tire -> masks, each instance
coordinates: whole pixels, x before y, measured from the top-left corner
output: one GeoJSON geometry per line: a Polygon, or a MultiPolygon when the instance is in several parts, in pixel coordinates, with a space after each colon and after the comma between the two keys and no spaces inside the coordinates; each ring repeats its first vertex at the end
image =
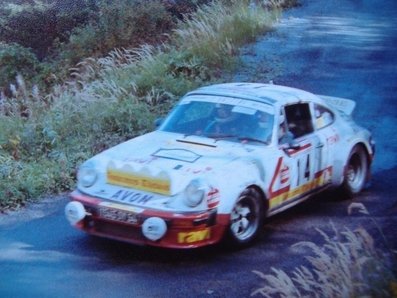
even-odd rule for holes
{"type": "Polygon", "coordinates": [[[362,191],[365,185],[369,170],[367,154],[364,148],[360,145],[356,145],[352,150],[349,155],[348,161],[346,165],[346,168],[342,185],[342,192],[350,198],[362,191]]]}
{"type": "Polygon", "coordinates": [[[259,192],[253,188],[248,188],[240,195],[236,202],[230,215],[230,223],[228,233],[228,239],[234,247],[244,247],[251,244],[258,236],[263,226],[264,220],[264,202],[259,192]]]}

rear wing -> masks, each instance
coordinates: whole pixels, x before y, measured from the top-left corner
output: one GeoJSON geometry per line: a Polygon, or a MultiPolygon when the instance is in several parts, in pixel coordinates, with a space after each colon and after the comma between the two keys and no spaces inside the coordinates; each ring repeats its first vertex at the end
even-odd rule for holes
{"type": "Polygon", "coordinates": [[[351,116],[355,108],[356,104],[356,102],[352,100],[343,98],[329,96],[321,95],[317,95],[331,106],[349,116],[351,116]]]}

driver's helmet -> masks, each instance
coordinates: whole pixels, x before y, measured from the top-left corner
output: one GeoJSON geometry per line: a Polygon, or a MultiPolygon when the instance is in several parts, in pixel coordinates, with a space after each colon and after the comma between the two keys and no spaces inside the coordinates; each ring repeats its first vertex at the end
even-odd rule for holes
{"type": "Polygon", "coordinates": [[[257,114],[258,126],[261,128],[267,128],[272,125],[272,119],[271,115],[265,112],[259,111],[257,114]]]}
{"type": "Polygon", "coordinates": [[[219,104],[217,104],[216,106],[216,110],[215,121],[218,123],[227,123],[233,121],[235,118],[236,120],[236,114],[232,112],[233,105],[219,104]]]}

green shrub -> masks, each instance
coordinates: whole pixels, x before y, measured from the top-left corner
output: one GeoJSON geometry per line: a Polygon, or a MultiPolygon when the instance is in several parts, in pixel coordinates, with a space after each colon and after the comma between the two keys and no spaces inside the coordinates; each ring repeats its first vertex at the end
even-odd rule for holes
{"type": "Polygon", "coordinates": [[[11,156],[15,158],[13,159],[18,159],[21,154],[21,150],[20,146],[21,140],[21,132],[24,126],[23,119],[19,117],[0,117],[0,149],[3,156],[11,156]]]}
{"type": "Polygon", "coordinates": [[[74,164],[69,161],[65,156],[60,156],[55,159],[42,158],[33,162],[22,162],[9,159],[5,162],[0,163],[0,210],[11,208],[17,208],[24,205],[28,201],[50,193],[62,191],[69,189],[74,185],[74,164]]]}
{"type": "Polygon", "coordinates": [[[56,63],[59,63],[63,67],[69,67],[77,63],[85,57],[96,56],[100,55],[100,44],[98,31],[96,25],[90,24],[84,27],[79,27],[75,28],[69,38],[68,42],[60,45],[58,51],[60,56],[56,59],[56,63]]]}
{"type": "Polygon", "coordinates": [[[36,57],[30,50],[19,45],[14,43],[10,44],[0,43],[0,88],[8,88],[9,84],[11,83],[15,84],[17,74],[23,73],[25,78],[31,81],[41,69],[39,61],[36,57]]]}
{"type": "Polygon", "coordinates": [[[69,59],[72,64],[76,63],[84,57],[93,56],[102,56],[114,48],[129,47],[136,47],[143,43],[158,43],[163,39],[162,34],[169,31],[172,25],[172,18],[159,0],[141,1],[135,0],[107,1],[103,0],[98,2],[98,17],[96,21],[84,27],[76,28],[70,37],[69,42],[65,43],[61,48],[61,56],[69,59]]]}

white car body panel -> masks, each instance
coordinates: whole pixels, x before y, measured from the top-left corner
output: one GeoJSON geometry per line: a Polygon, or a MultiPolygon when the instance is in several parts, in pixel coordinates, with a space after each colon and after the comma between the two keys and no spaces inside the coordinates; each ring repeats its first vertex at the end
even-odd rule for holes
{"type": "Polygon", "coordinates": [[[318,96],[302,90],[269,84],[249,83],[231,83],[200,88],[189,93],[182,98],[178,105],[188,107],[193,101],[219,105],[233,105],[231,112],[248,118],[263,112],[273,117],[272,136],[266,143],[246,138],[232,140],[207,136],[202,131],[183,133],[165,131],[171,120],[167,119],[160,129],[120,144],[95,156],[81,166],[94,169],[97,175],[94,185],[84,186],[83,180],[78,180],[78,192],[101,201],[100,205],[107,206],[114,204],[139,211],[150,210],[182,213],[203,212],[216,209],[217,214],[229,215],[241,193],[248,188],[254,187],[262,194],[266,209],[266,217],[277,213],[297,203],[318,191],[330,186],[339,186],[343,181],[346,164],[352,148],[358,144],[364,146],[370,159],[374,154],[370,133],[353,122],[351,115],[355,107],[355,102],[347,99],[327,96],[318,96]],[[298,104],[303,106],[310,112],[311,118],[309,124],[314,127],[314,131],[298,136],[291,142],[284,143],[279,140],[281,125],[289,121],[288,108],[298,104]],[[196,206],[188,206],[184,201],[186,187],[194,180],[205,181],[205,199],[196,206]]]}
{"type": "MultiPolygon", "coordinates": [[[[277,180],[271,189],[269,185],[274,177],[278,159],[283,158],[283,167],[289,167],[289,188],[294,189],[314,179],[314,174],[329,167],[336,167],[336,174],[340,175],[347,157],[353,145],[364,140],[357,132],[351,123],[341,125],[336,121],[335,125],[329,126],[297,140],[302,145],[311,147],[291,156],[282,156],[282,152],[276,145],[264,147],[259,145],[249,145],[223,141],[215,141],[197,136],[186,136],[160,131],[156,131],[123,143],[104,152],[90,160],[98,165],[100,176],[94,187],[85,188],[80,185],[79,189],[84,193],[107,200],[121,202],[141,207],[166,209],[173,208],[177,211],[186,211],[187,207],[176,204],[169,204],[170,198],[163,194],[158,194],[143,190],[132,192],[130,188],[106,183],[106,169],[122,170],[139,176],[157,178],[162,177],[171,181],[170,197],[175,198],[181,193],[189,182],[196,177],[207,176],[216,181],[216,186],[221,188],[222,195],[228,198],[219,207],[222,212],[230,212],[236,198],[248,185],[259,185],[265,194],[273,193],[286,185],[277,180]],[[310,168],[310,176],[305,177],[303,165],[309,160],[310,168]],[[320,155],[315,149],[318,142],[325,146],[320,155]],[[352,134],[345,140],[337,139],[344,135],[352,134]],[[222,187],[222,180],[226,177],[226,186],[222,187]],[[230,173],[233,169],[238,168],[238,172],[230,173]]],[[[315,95],[304,91],[275,85],[251,84],[250,89],[255,91],[263,89],[269,102],[273,104],[275,111],[282,105],[290,104],[299,100],[318,103],[325,105],[330,102],[329,108],[334,111],[338,118],[343,118],[338,111],[342,110],[349,116],[355,105],[352,101],[334,97],[320,96],[326,100],[325,102],[315,95]]],[[[215,92],[231,94],[236,97],[241,95],[240,84],[221,85],[215,92]]],[[[260,106],[264,109],[274,114],[273,108],[268,105],[247,101],[243,106],[260,106]]],[[[189,101],[207,89],[205,87],[187,95],[181,102],[183,104],[189,101]]],[[[216,102],[222,101],[222,97],[205,95],[203,100],[216,102]]],[[[238,97],[229,101],[235,105],[242,101],[238,97]]],[[[340,183],[341,179],[334,177],[333,183],[340,183]]],[[[326,179],[332,179],[330,172],[326,179]]],[[[196,210],[207,207],[199,206],[196,210]]],[[[251,96],[249,91],[246,96],[251,96]]]]}

